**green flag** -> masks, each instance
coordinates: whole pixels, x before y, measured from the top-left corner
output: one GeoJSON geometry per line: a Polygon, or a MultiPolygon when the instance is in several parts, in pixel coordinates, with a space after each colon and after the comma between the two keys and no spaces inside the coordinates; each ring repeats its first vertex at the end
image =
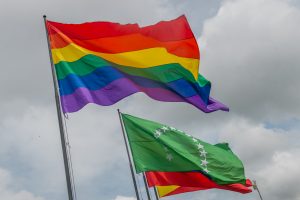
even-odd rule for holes
{"type": "Polygon", "coordinates": [[[173,127],[172,127],[147,120],[131,116],[132,115],[122,114],[123,121],[127,135],[137,173],[148,171],[182,172],[191,171],[199,171],[203,173],[219,184],[225,184],[240,183],[245,184],[244,166],[237,156],[233,154],[233,153],[227,144],[221,144],[211,145],[200,140],[173,127]]]}

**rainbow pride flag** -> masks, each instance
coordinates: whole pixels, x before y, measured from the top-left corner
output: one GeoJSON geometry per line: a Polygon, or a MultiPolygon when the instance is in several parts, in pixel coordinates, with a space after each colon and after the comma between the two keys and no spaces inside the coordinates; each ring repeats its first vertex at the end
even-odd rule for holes
{"type": "Polygon", "coordinates": [[[46,24],[49,34],[52,56],[58,81],[61,103],[64,113],[76,112],[89,103],[93,103],[105,106],[109,106],[134,93],[141,92],[156,100],[167,102],[188,102],[204,112],[211,112],[217,110],[229,110],[225,105],[209,97],[211,85],[204,77],[198,74],[199,62],[199,49],[195,38],[185,17],[185,15],[170,21],[163,21],[151,26],[140,27],[136,24],[123,24],[108,22],[94,22],[79,24],[66,24],[50,21],[46,24]]]}

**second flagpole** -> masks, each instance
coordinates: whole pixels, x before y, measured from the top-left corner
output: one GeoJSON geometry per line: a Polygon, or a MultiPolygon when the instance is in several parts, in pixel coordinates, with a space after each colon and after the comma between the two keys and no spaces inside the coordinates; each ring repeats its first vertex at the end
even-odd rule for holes
{"type": "Polygon", "coordinates": [[[117,109],[118,113],[121,126],[122,130],[122,132],[125,144],[126,149],[129,162],[129,164],[131,172],[133,182],[135,190],[137,200],[140,200],[137,186],[135,174],[134,172],[132,163],[131,158],[129,152],[128,144],[126,139],[124,127],[122,118],[121,113],[119,109],[117,109]]]}
{"type": "Polygon", "coordinates": [[[149,189],[147,179],[145,174],[143,171],[142,175],[143,173],[143,178],[145,186],[146,192],[148,199],[149,200],[151,200],[149,189]]]}

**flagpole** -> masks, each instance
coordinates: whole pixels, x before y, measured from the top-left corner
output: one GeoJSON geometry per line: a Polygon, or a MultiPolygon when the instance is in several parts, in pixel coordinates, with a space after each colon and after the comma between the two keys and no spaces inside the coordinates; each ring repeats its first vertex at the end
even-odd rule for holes
{"type": "Polygon", "coordinates": [[[69,200],[74,200],[73,195],[74,194],[72,184],[70,173],[69,162],[69,160],[67,152],[66,142],[65,133],[62,116],[62,111],[60,103],[59,95],[58,90],[58,86],[55,69],[54,67],[53,60],[50,47],[49,34],[47,27],[46,15],[44,15],[43,18],[46,32],[48,47],[49,54],[51,66],[52,76],[53,80],[55,97],[57,112],[60,134],[62,149],[64,164],[67,187],[68,195],[69,200]]]}
{"type": "Polygon", "coordinates": [[[156,200],[159,200],[160,199],[158,193],[156,186],[154,186],[154,191],[156,198],[156,200]]]}
{"type": "Polygon", "coordinates": [[[146,177],[144,171],[143,174],[143,178],[145,186],[148,199],[149,200],[151,200],[149,189],[146,177]]]}
{"type": "Polygon", "coordinates": [[[117,109],[118,113],[121,126],[125,145],[128,158],[129,162],[129,164],[131,172],[133,182],[135,190],[137,200],[140,200],[137,186],[136,179],[134,172],[132,163],[131,158],[129,152],[128,144],[126,139],[124,127],[122,118],[121,113],[119,109],[117,109]]]}
{"type": "Polygon", "coordinates": [[[260,192],[256,182],[257,181],[253,180],[253,188],[255,191],[256,189],[259,195],[261,200],[263,200],[263,199],[260,192]]]}

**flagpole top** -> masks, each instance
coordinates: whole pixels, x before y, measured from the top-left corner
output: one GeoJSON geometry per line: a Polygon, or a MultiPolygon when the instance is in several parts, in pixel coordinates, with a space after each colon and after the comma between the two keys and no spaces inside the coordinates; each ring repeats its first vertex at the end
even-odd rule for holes
{"type": "Polygon", "coordinates": [[[46,18],[46,15],[43,15],[43,18],[46,18]]]}

